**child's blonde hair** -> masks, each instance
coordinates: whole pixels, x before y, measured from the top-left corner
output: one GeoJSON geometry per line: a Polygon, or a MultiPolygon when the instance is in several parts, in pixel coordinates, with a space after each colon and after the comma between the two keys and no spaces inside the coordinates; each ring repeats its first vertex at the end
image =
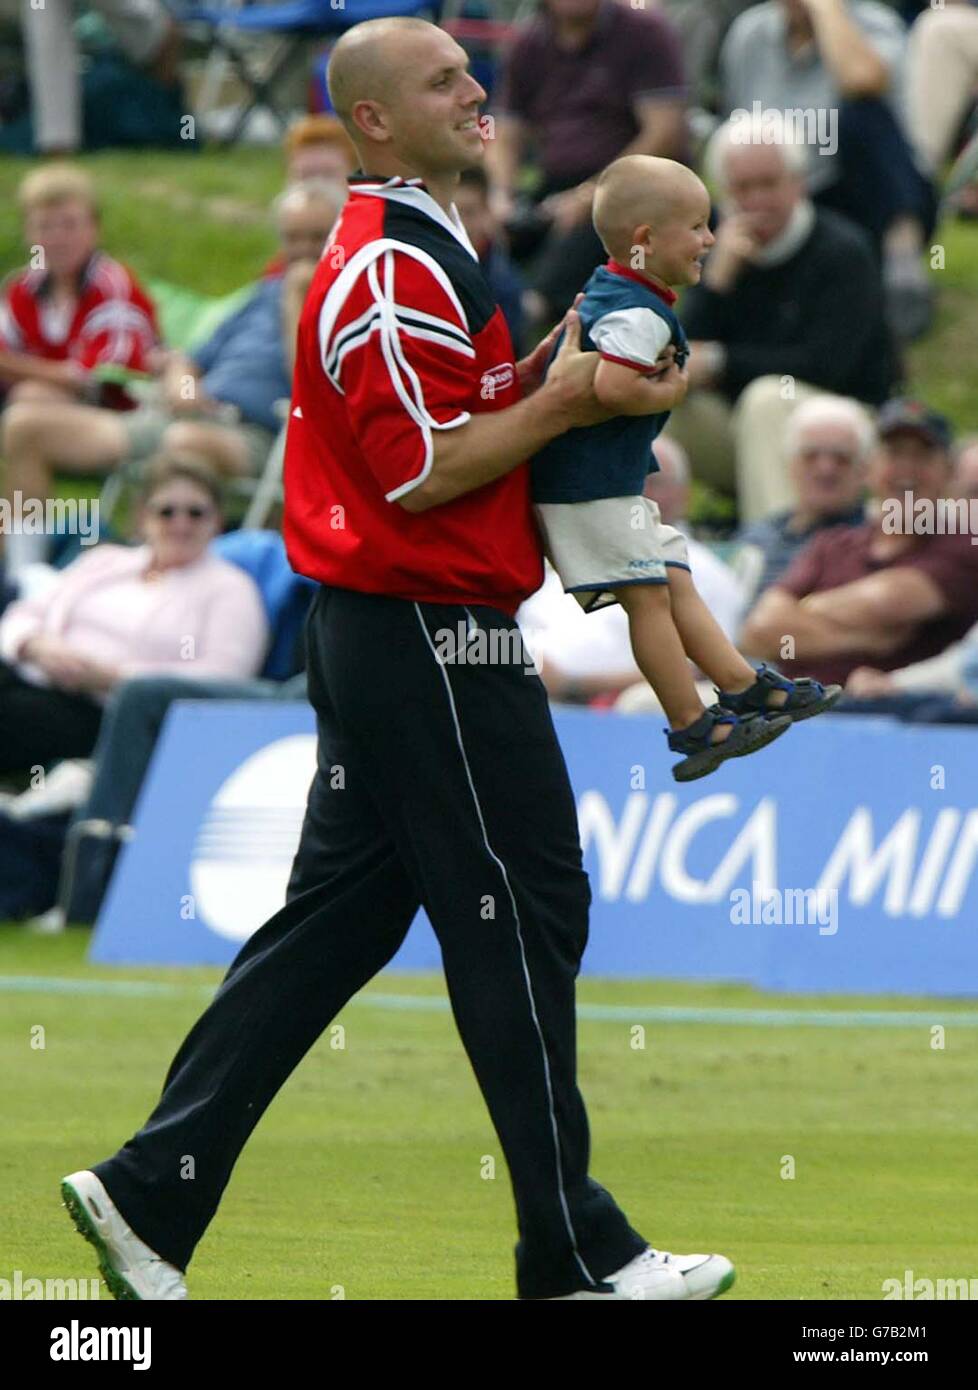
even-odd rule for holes
{"type": "Polygon", "coordinates": [[[69,201],[79,201],[85,204],[94,217],[98,215],[98,205],[93,182],[87,173],[74,165],[50,163],[34,170],[21,181],[17,194],[18,203],[23,214],[27,214],[40,209],[58,206],[69,201]]]}

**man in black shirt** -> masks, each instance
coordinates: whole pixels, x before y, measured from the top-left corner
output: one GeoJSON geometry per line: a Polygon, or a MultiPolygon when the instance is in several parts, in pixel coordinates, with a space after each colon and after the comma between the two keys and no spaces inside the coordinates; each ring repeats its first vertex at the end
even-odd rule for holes
{"type": "Polygon", "coordinates": [[[888,398],[897,376],[896,354],[884,319],[880,271],[865,233],[840,215],[814,207],[804,193],[805,151],[769,121],[762,129],[747,121],[721,127],[708,151],[708,176],[717,188],[724,215],[701,283],[685,294],[680,311],[693,349],[689,364],[690,394],[669,425],[691,455],[696,474],[720,489],[737,493],[742,521],[751,522],[795,504],[795,491],[783,457],[784,429],[796,403],[817,391],[830,391],[876,405],[888,398]]]}

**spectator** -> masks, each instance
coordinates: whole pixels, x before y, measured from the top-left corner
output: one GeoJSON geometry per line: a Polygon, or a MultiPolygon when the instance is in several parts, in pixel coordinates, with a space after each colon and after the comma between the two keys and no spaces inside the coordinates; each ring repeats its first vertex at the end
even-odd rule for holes
{"type": "MultiPolygon", "coordinates": [[[[50,164],[32,172],[23,180],[17,193],[23,216],[25,242],[31,250],[32,266],[8,277],[0,294],[0,392],[5,386],[7,407],[0,425],[5,437],[8,422],[20,411],[43,418],[62,417],[76,422],[92,411],[89,402],[101,401],[103,414],[121,430],[122,412],[133,404],[120,386],[100,383],[99,371],[111,366],[141,371],[149,368],[159,339],[153,304],[129,270],[98,249],[99,221],[94,189],[87,174],[71,166],[50,164]]],[[[9,448],[2,449],[7,462],[6,491],[11,504],[16,489],[29,498],[48,497],[47,473],[34,457],[25,457],[18,467],[12,463],[9,448]]],[[[43,555],[44,537],[13,532],[5,537],[5,557],[8,576],[43,555]]]]}
{"type": "Polygon", "coordinates": [[[907,32],[899,16],[876,0],[768,0],[747,10],[729,29],[721,56],[723,111],[791,110],[826,126],[807,133],[809,190],[819,205],[839,211],[866,228],[882,253],[889,319],[900,338],[916,338],[930,326],[934,295],[922,254],[934,227],[937,203],[931,182],[917,166],[904,125],[907,32]]]}
{"type": "MultiPolygon", "coordinates": [[[[978,722],[978,628],[977,624],[963,638],[935,657],[892,671],[884,671],[868,666],[855,668],[847,681],[845,697],[837,708],[844,712],[892,714],[905,719],[926,722],[978,722]]],[[[955,497],[978,503],[978,436],[972,435],[959,440],[954,451],[954,470],[951,491],[955,497]]]]}
{"type": "MultiPolygon", "coordinates": [[[[287,356],[295,335],[297,307],[284,276],[263,278],[242,307],[223,322],[209,340],[190,357],[175,353],[168,355],[161,384],[162,401],[124,413],[70,403],[17,401],[2,418],[2,451],[7,463],[7,490],[42,499],[51,496],[53,469],[71,472],[113,469],[128,459],[144,459],[159,449],[173,456],[203,460],[223,474],[254,473],[261,468],[281,423],[275,401],[289,398],[291,377],[287,356]]],[[[303,262],[306,285],[346,193],[341,186],[312,182],[285,191],[275,204],[282,255],[290,271],[303,262]]],[[[44,536],[19,536],[20,546],[8,551],[12,570],[44,556],[44,536]]]]}
{"type": "MultiPolygon", "coordinates": [[[[518,616],[529,648],[552,699],[574,702],[619,692],[639,682],[654,701],[654,695],[637,668],[632,655],[627,614],[617,603],[586,615],[573,595],[565,594],[556,572],[548,567],[544,585],[521,608],[518,616]]],[[[687,536],[691,572],[698,591],[726,634],[735,637],[744,605],[736,575],[705,546],[689,536],[685,515],[689,500],[689,464],[683,449],[664,434],[655,442],[655,455],[661,471],[648,475],[644,493],[658,503],[664,523],[682,530],[687,536]]]]}
{"type": "Polygon", "coordinates": [[[454,200],[465,229],[479,256],[480,264],[508,323],[517,358],[523,354],[523,314],[521,302],[523,283],[501,242],[498,224],[490,206],[488,178],[483,167],[479,166],[462,172],[454,200]]]}
{"type": "Polygon", "coordinates": [[[937,656],[888,672],[869,667],[858,667],[849,675],[844,696],[835,709],[844,713],[887,714],[913,722],[938,723],[978,723],[978,624],[960,641],[954,643],[937,656]]]}
{"type": "Polygon", "coordinates": [[[750,601],[777,581],[811,539],[825,529],[841,525],[860,526],[865,520],[864,494],[867,462],[875,445],[875,426],[869,414],[856,401],[829,395],[816,395],[803,401],[790,417],[785,440],[788,474],[797,497],[796,505],[744,528],[737,537],[742,548],[737,557],[737,571],[744,577],[749,571],[751,579],[745,580],[750,601]]]}
{"type": "MultiPolygon", "coordinates": [[[[48,0],[44,3],[22,3],[21,10],[36,150],[46,154],[74,152],[81,147],[83,131],[82,64],[74,31],[74,6],[71,0],[48,0]]],[[[178,82],[178,64],[181,42],[179,27],[161,0],[88,0],[89,6],[101,15],[128,61],[165,87],[172,87],[178,82]]]]}
{"type": "Polygon", "coordinates": [[[207,545],[220,528],[220,493],[216,477],[203,466],[160,459],[149,470],[140,518],[145,542],[140,547],[97,546],[66,569],[55,586],[39,598],[12,603],[0,620],[0,775],[62,759],[89,756],[96,741],[105,698],[121,682],[143,672],[191,674],[200,679],[253,676],[260,667],[269,633],[261,598],[254,583],[236,567],[207,553],[207,545]]]}
{"type": "MultiPolygon", "coordinates": [[[[356,152],[341,122],[332,115],[321,113],[300,116],[289,127],[283,140],[287,186],[301,183],[323,181],[344,186],[357,167],[356,152]]],[[[271,260],[263,271],[266,276],[282,274],[287,265],[284,255],[279,252],[271,260]]]]}
{"type": "Polygon", "coordinates": [[[970,435],[959,440],[955,452],[954,479],[954,492],[956,496],[971,499],[978,499],[978,435],[970,435]]]}
{"type": "Polygon", "coordinates": [[[336,117],[326,114],[308,114],[300,117],[289,126],[283,141],[288,185],[318,179],[344,184],[346,180],[357,168],[356,152],[341,122],[336,117]]]}
{"type": "Polygon", "coordinates": [[[796,404],[818,390],[850,395],[875,406],[887,398],[895,377],[894,353],[884,321],[880,275],[864,232],[838,214],[813,206],[803,190],[805,151],[782,122],[773,116],[728,123],[717,132],[708,150],[709,177],[718,189],[723,215],[700,285],[691,287],[684,296],[681,315],[693,350],[688,367],[690,392],[668,426],[695,459],[698,477],[738,497],[741,521],[749,523],[794,506],[794,488],[784,466],[784,430],[796,404]]]}
{"type": "Polygon", "coordinates": [[[701,106],[714,110],[717,101],[718,67],[722,41],[733,21],[756,0],[665,0],[665,9],[676,26],[680,38],[685,69],[688,78],[691,97],[701,106]]]}
{"type": "Polygon", "coordinates": [[[870,465],[869,482],[875,505],[873,517],[861,527],[828,529],[812,539],[778,583],[763,594],[745,623],[740,642],[744,651],[776,662],[789,674],[807,668],[819,681],[844,683],[859,666],[891,671],[936,656],[963,637],[978,619],[978,549],[968,534],[920,534],[916,510],[925,511],[953,491],[949,426],[944,417],[915,402],[893,401],[884,408],[878,420],[880,444],[870,465]],[[896,509],[903,521],[894,525],[896,509]]]}
{"type": "MultiPolygon", "coordinates": [[[[107,703],[92,758],[94,764],[86,798],[72,818],[84,852],[74,857],[67,914],[62,907],[47,916],[46,929],[58,930],[68,922],[95,922],[121,845],[128,832],[137,799],[167,714],[173,703],[183,700],[308,701],[306,676],[300,673],[283,681],[264,679],[230,680],[197,680],[181,676],[139,676],[124,682],[114,690],[107,703]]],[[[48,884],[47,902],[34,904],[34,910],[43,910],[55,899],[55,884],[48,884]]]]}
{"type": "Polygon", "coordinates": [[[923,7],[910,32],[908,58],[908,115],[911,134],[922,162],[933,178],[939,177],[944,163],[954,154],[955,142],[978,93],[978,11],[969,0],[949,0],[948,5],[923,7]]]}
{"type": "Polygon", "coordinates": [[[505,65],[495,116],[495,137],[487,146],[495,212],[504,226],[513,223],[520,175],[531,133],[536,144],[543,184],[535,195],[544,240],[532,277],[534,296],[529,300],[535,319],[553,321],[563,313],[595,267],[606,258],[590,220],[595,176],[611,161],[627,153],[681,157],[685,149],[685,87],[679,42],[673,26],[663,14],[631,8],[611,0],[544,0],[537,16],[516,40],[505,65]]]}
{"type": "MultiPolygon", "coordinates": [[[[106,365],[145,370],[159,341],[154,306],[130,271],[98,249],[99,217],[94,188],[87,173],[68,164],[48,164],[27,175],[17,189],[25,243],[31,252],[31,266],[8,276],[0,293],[0,389],[6,388],[6,403],[31,399],[79,401],[100,393],[92,369],[106,365]]],[[[117,407],[132,404],[115,393],[110,402],[117,407]]]]}

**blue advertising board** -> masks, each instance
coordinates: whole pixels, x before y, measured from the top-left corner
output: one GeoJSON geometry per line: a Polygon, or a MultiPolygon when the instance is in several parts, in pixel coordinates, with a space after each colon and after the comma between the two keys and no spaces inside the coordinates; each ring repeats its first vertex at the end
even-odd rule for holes
{"type": "MultiPolygon", "coordinates": [[[[773,989],[820,992],[978,994],[978,733],[965,728],[906,726],[887,720],[834,716],[803,724],[756,757],[732,762],[707,779],[681,787],[671,780],[661,718],[557,709],[555,723],[572,778],[593,898],[590,939],[582,970],[591,975],[742,981],[773,989]]],[[[243,941],[282,904],[315,761],[314,720],[307,705],[200,702],[176,704],[168,717],[136,810],[134,839],[123,850],[94,938],[92,959],[114,963],[228,964],[243,941]]],[[[441,957],[430,926],[421,913],[391,968],[438,969],[441,957]]]]}

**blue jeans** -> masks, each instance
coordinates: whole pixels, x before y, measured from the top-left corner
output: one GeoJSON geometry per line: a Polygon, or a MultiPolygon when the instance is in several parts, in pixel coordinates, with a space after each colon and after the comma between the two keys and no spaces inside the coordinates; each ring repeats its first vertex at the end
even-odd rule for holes
{"type": "Polygon", "coordinates": [[[913,216],[923,225],[925,241],[929,239],[935,229],[937,214],[937,197],[932,183],[917,167],[910,147],[890,107],[881,100],[865,98],[841,102],[839,109],[839,162],[842,172],[841,178],[815,196],[816,203],[841,213],[865,228],[879,247],[888,228],[901,216],[913,216]]]}
{"type": "Polygon", "coordinates": [[[77,819],[100,818],[115,824],[123,824],[129,821],[164,719],[172,703],[177,700],[304,699],[306,695],[305,676],[297,676],[283,683],[260,679],[237,681],[204,681],[181,677],[137,677],[125,682],[114,691],[104,710],[100,732],[93,754],[96,766],[95,777],[88,800],[78,813],[77,819]]]}
{"type": "MultiPolygon", "coordinates": [[[[173,702],[183,699],[275,700],[307,698],[304,674],[283,683],[260,679],[240,681],[203,681],[180,677],[137,677],[118,686],[107,703],[94,753],[95,777],[87,802],[75,813],[74,825],[90,820],[103,820],[116,827],[129,823],[166,714],[173,702]]],[[[79,830],[81,838],[71,852],[73,867],[69,900],[65,905],[69,922],[95,922],[113,871],[120,844],[117,837],[79,830]]]]}

